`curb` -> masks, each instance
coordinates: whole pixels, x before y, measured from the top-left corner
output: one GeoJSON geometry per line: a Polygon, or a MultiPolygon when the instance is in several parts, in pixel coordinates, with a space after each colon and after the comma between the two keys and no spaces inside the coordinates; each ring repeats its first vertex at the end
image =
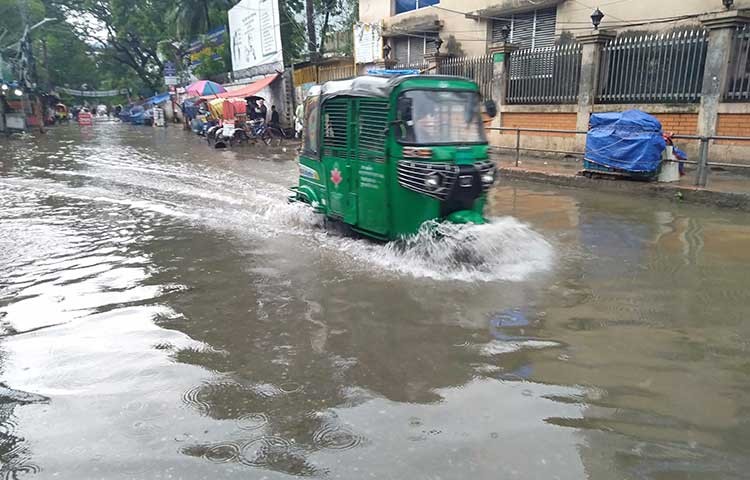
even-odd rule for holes
{"type": "Polygon", "coordinates": [[[614,179],[587,178],[579,175],[575,176],[517,169],[516,168],[498,167],[501,179],[530,181],[534,182],[567,187],[593,189],[606,192],[621,193],[636,193],[679,202],[685,202],[750,211],[750,195],[739,193],[720,192],[698,188],[685,187],[663,184],[614,179]]]}

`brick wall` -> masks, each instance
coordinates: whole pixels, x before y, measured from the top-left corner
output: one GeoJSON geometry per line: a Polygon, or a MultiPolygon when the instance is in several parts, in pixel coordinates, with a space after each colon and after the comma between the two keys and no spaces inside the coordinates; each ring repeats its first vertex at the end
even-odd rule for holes
{"type": "MultiPolygon", "coordinates": [[[[501,114],[502,127],[513,128],[532,128],[562,130],[576,130],[576,113],[533,113],[511,112],[505,112],[501,114]]],[[[574,137],[576,134],[547,133],[539,132],[532,135],[539,136],[574,137]]],[[[515,134],[511,131],[505,131],[504,134],[515,134]]],[[[530,135],[530,133],[522,133],[522,135],[530,135]]]]}
{"type": "Polygon", "coordinates": [[[652,115],[656,117],[662,124],[662,128],[665,133],[670,133],[686,135],[697,135],[698,114],[692,113],[657,113],[652,115]]]}
{"type": "MultiPolygon", "coordinates": [[[[717,135],[719,136],[743,136],[750,137],[750,114],[718,114],[717,135]]],[[[717,143],[735,145],[750,146],[750,142],[746,141],[717,141],[717,143]]]]}

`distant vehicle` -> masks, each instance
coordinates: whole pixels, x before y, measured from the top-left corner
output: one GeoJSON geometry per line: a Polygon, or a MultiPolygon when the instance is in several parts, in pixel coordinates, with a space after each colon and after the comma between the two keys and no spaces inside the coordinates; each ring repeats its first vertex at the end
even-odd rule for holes
{"type": "Polygon", "coordinates": [[[290,200],[310,204],[316,212],[343,223],[356,232],[379,240],[394,240],[416,234],[424,222],[431,220],[479,224],[486,223],[483,213],[487,192],[495,180],[495,166],[489,157],[489,147],[482,121],[479,89],[476,83],[465,78],[445,76],[402,75],[398,76],[366,76],[344,81],[333,81],[313,88],[305,102],[304,143],[299,159],[299,181],[290,200]]]}
{"type": "Polygon", "coordinates": [[[70,117],[67,106],[61,103],[56,104],[54,109],[55,111],[55,123],[69,123],[70,117]]]}
{"type": "Polygon", "coordinates": [[[146,115],[145,110],[141,105],[137,105],[132,107],[129,111],[128,120],[131,123],[135,125],[144,125],[145,121],[145,117],[146,115]]]}

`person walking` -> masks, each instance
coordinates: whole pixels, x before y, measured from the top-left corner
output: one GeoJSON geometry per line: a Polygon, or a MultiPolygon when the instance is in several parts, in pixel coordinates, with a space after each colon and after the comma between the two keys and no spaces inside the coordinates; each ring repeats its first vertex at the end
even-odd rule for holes
{"type": "Polygon", "coordinates": [[[274,104],[271,108],[271,117],[269,125],[273,128],[280,129],[280,116],[278,111],[277,110],[275,105],[274,104]]]}
{"type": "Polygon", "coordinates": [[[260,114],[260,118],[262,119],[264,123],[268,120],[267,114],[268,110],[263,99],[259,99],[258,102],[258,106],[260,114]]]}
{"type": "Polygon", "coordinates": [[[304,117],[304,105],[301,101],[297,106],[295,112],[295,132],[297,139],[302,137],[304,117]]]}

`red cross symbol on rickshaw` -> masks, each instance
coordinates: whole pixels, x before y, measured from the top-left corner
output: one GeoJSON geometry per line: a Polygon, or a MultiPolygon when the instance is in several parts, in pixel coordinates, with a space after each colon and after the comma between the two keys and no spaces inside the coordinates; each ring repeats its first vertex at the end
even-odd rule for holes
{"type": "Polygon", "coordinates": [[[336,166],[331,172],[331,181],[335,184],[333,185],[337,186],[342,182],[343,178],[339,169],[336,166]]]}

